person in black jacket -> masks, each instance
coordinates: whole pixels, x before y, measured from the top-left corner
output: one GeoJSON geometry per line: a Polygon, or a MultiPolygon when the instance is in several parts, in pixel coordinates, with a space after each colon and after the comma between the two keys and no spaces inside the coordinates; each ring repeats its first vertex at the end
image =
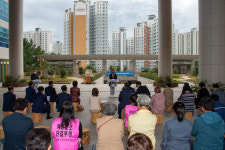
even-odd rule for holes
{"type": "Polygon", "coordinates": [[[38,92],[36,97],[33,102],[32,108],[32,112],[35,113],[46,113],[47,111],[47,115],[46,119],[51,119],[52,117],[50,115],[50,105],[47,99],[47,96],[43,94],[44,92],[44,88],[41,86],[38,87],[38,92]],[[47,104],[44,104],[45,103],[47,104]]]}
{"type": "Polygon", "coordinates": [[[151,99],[151,95],[149,89],[148,90],[147,86],[143,85],[145,86],[141,85],[141,82],[139,81],[137,81],[136,84],[137,89],[136,94],[145,94],[149,96],[151,99]]]}
{"type": "Polygon", "coordinates": [[[34,88],[34,84],[31,80],[28,84],[29,86],[30,87],[26,88],[26,95],[25,98],[29,101],[27,102],[33,103],[33,101],[36,97],[36,92],[34,88]]]}
{"type": "Polygon", "coordinates": [[[209,97],[210,95],[207,89],[206,87],[205,89],[205,84],[202,82],[200,82],[199,85],[200,89],[197,94],[197,99],[196,97],[195,103],[196,109],[201,108],[199,107],[199,103],[201,99],[201,98],[205,97],[209,97]]]}
{"type": "Polygon", "coordinates": [[[57,100],[57,94],[55,88],[54,89],[53,84],[54,86],[53,81],[49,81],[49,86],[45,88],[45,94],[46,96],[50,96],[50,102],[56,102],[57,100]]]}
{"type": "Polygon", "coordinates": [[[14,104],[15,112],[12,114],[5,117],[2,122],[5,138],[5,140],[4,149],[9,150],[26,150],[25,143],[25,139],[26,135],[30,130],[34,128],[33,122],[31,118],[25,116],[24,114],[26,113],[26,109],[28,106],[28,101],[24,98],[20,98],[16,100],[14,104]]]}
{"type": "Polygon", "coordinates": [[[71,101],[71,95],[67,93],[67,87],[68,86],[64,85],[61,87],[62,93],[58,94],[57,105],[57,112],[60,112],[62,104],[66,101],[71,101]]]}
{"type": "Polygon", "coordinates": [[[13,112],[14,111],[13,106],[16,99],[16,95],[14,93],[13,95],[14,89],[14,87],[10,86],[8,88],[8,92],[3,94],[3,107],[2,111],[6,111],[5,112],[9,111],[13,112]]]}

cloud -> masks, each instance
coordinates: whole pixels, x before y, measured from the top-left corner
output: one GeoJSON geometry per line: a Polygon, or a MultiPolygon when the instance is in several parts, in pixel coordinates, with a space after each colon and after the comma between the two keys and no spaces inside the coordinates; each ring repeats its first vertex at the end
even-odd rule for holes
{"type": "MultiPolygon", "coordinates": [[[[64,10],[69,8],[73,8],[73,0],[24,0],[24,31],[34,31],[34,28],[38,27],[45,31],[53,31],[53,42],[59,41],[64,42],[64,10]]],[[[127,31],[127,37],[133,37],[133,33],[135,24],[143,21],[147,21],[147,16],[151,14],[158,16],[158,0],[108,0],[109,8],[109,28],[109,40],[111,39],[111,35],[112,31],[118,31],[120,27],[126,27],[127,31]]],[[[175,29],[177,29],[181,32],[187,32],[194,27],[198,27],[198,0],[172,0],[173,8],[173,22],[175,25],[175,29]]],[[[93,5],[94,1],[91,1],[93,5]]]]}

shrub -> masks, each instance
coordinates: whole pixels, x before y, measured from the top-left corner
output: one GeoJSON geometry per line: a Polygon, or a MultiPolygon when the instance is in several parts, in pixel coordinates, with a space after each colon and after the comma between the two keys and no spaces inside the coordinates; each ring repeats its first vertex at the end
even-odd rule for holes
{"type": "Polygon", "coordinates": [[[71,69],[68,69],[68,74],[69,76],[73,76],[73,68],[69,68],[71,69]]]}
{"type": "Polygon", "coordinates": [[[158,73],[158,67],[156,67],[152,69],[152,73],[158,73]]]}
{"type": "Polygon", "coordinates": [[[40,79],[41,80],[47,79],[47,77],[45,76],[41,76],[40,79]]]}
{"type": "Polygon", "coordinates": [[[140,76],[146,78],[153,80],[155,80],[157,76],[157,74],[153,74],[144,72],[142,72],[141,71],[140,76]]]}
{"type": "Polygon", "coordinates": [[[155,81],[158,83],[165,83],[165,81],[163,77],[157,77],[155,81]]]}
{"type": "Polygon", "coordinates": [[[47,72],[48,75],[52,76],[54,73],[53,69],[49,69],[47,72]]]}
{"type": "Polygon", "coordinates": [[[67,72],[65,68],[60,68],[60,78],[64,79],[66,77],[67,73],[67,72]]]}
{"type": "Polygon", "coordinates": [[[180,78],[180,75],[178,74],[173,74],[172,77],[175,78],[180,78]]]}
{"type": "Polygon", "coordinates": [[[78,71],[79,69],[79,73],[81,76],[84,72],[84,69],[82,67],[79,67],[78,71]]]}
{"type": "Polygon", "coordinates": [[[177,68],[175,67],[173,70],[173,74],[178,74],[179,72],[177,68]]]}
{"type": "Polygon", "coordinates": [[[91,78],[92,81],[94,81],[101,77],[102,75],[102,73],[98,73],[94,74],[91,78]]]}
{"type": "Polygon", "coordinates": [[[168,76],[165,78],[166,82],[172,83],[173,81],[174,80],[170,77],[168,76]]]}

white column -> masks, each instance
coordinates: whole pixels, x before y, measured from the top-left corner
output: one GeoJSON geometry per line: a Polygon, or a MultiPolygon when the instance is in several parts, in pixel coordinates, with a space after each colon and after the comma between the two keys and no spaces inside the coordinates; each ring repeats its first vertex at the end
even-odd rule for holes
{"type": "Polygon", "coordinates": [[[106,74],[107,70],[107,60],[102,60],[102,67],[103,65],[102,72],[104,74],[106,74]]]}
{"type": "Polygon", "coordinates": [[[136,60],[132,60],[131,62],[130,60],[130,71],[134,71],[135,73],[136,69],[136,60]]]}
{"type": "Polygon", "coordinates": [[[225,1],[223,0],[199,0],[199,81],[207,80],[209,84],[210,83],[222,82],[225,83],[225,58],[224,60],[225,54],[225,1]]]}
{"type": "Polygon", "coordinates": [[[168,76],[171,77],[172,75],[172,5],[171,0],[158,0],[158,5],[159,23],[159,64],[159,76],[164,78],[168,76]]]}
{"type": "Polygon", "coordinates": [[[22,79],[24,75],[23,59],[23,0],[9,0],[9,53],[10,71],[10,76],[14,77],[12,78],[22,79]]]}
{"type": "Polygon", "coordinates": [[[76,60],[73,60],[73,68],[74,76],[76,76],[77,71],[77,67],[76,60]]]}

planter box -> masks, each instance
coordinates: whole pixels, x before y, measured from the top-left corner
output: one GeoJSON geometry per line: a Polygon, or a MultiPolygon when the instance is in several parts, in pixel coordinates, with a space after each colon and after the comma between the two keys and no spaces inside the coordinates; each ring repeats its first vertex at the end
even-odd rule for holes
{"type": "Polygon", "coordinates": [[[28,85],[28,83],[2,83],[2,87],[6,87],[10,86],[17,87],[27,87],[28,85]]]}
{"type": "MultiPolygon", "coordinates": [[[[165,88],[166,87],[166,83],[159,83],[155,82],[154,81],[153,86],[159,86],[165,88]]],[[[171,88],[176,87],[178,87],[178,83],[171,83],[171,88]]]]}

